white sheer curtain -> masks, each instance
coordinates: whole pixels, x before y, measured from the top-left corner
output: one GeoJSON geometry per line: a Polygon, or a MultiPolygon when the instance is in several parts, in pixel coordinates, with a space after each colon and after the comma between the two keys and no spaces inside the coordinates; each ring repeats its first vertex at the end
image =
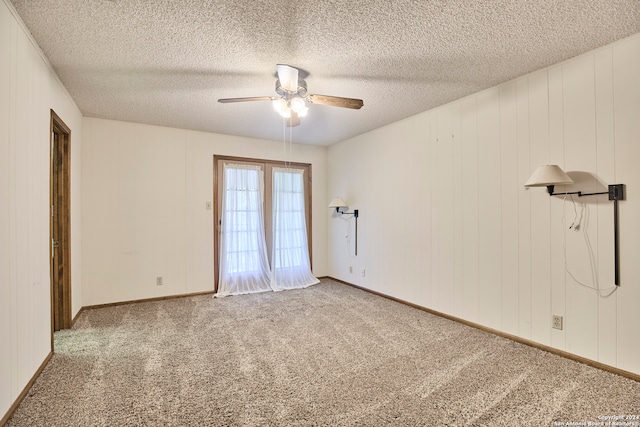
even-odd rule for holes
{"type": "Polygon", "coordinates": [[[287,289],[304,288],[320,282],[311,274],[307,238],[307,231],[305,217],[303,170],[279,168],[273,168],[273,199],[273,234],[271,259],[272,275],[271,286],[274,291],[287,289]]]}
{"type": "Polygon", "coordinates": [[[259,166],[231,164],[224,164],[221,228],[220,267],[219,286],[217,296],[222,296],[261,292],[270,290],[270,271],[267,254],[264,227],[263,200],[264,185],[263,173],[259,166]]]}

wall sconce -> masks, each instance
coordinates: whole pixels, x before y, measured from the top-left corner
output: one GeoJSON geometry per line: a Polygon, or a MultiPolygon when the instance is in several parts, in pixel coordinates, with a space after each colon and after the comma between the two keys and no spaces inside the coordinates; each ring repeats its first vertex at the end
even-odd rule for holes
{"type": "Polygon", "coordinates": [[[624,199],[624,184],[618,184],[608,185],[608,192],[584,193],[580,191],[559,193],[554,193],[554,186],[572,184],[573,180],[557,165],[545,165],[537,168],[525,184],[525,187],[537,187],[546,186],[550,196],[563,196],[576,194],[579,197],[608,194],[608,198],[614,202],[614,259],[615,285],[620,287],[619,272],[619,224],[618,201],[624,199]]]}
{"type": "Polygon", "coordinates": [[[357,238],[358,234],[357,232],[358,228],[358,220],[359,212],[357,208],[352,212],[348,212],[348,206],[344,200],[339,197],[335,197],[331,202],[328,207],[331,208],[335,208],[337,214],[342,215],[346,214],[351,215],[355,218],[355,254],[357,257],[358,251],[358,242],[357,238]]]}

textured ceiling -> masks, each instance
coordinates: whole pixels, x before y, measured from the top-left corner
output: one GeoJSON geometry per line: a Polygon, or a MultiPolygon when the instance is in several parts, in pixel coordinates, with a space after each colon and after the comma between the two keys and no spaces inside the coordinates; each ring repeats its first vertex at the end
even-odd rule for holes
{"type": "Polygon", "coordinates": [[[283,139],[283,122],[268,102],[217,104],[217,98],[275,95],[275,64],[284,63],[306,70],[309,92],[364,99],[364,107],[359,111],[313,104],[299,127],[293,128],[293,142],[326,145],[369,131],[636,33],[640,32],[640,0],[365,0],[351,1],[329,0],[224,0],[12,0],[13,4],[85,116],[112,119],[276,140],[283,139]]]}

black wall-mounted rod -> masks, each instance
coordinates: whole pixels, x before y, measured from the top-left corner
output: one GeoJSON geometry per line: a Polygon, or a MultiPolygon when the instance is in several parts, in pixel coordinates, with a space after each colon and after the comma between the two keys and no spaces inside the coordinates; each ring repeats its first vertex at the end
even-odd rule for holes
{"type": "Polygon", "coordinates": [[[618,199],[613,199],[614,205],[614,263],[615,285],[620,287],[620,280],[619,251],[619,238],[618,203],[618,199]]]}
{"type": "Polygon", "coordinates": [[[358,254],[358,220],[359,212],[356,208],[354,211],[355,225],[355,256],[359,255],[358,254]]]}
{"type": "Polygon", "coordinates": [[[587,193],[583,193],[580,191],[573,192],[555,193],[554,191],[554,187],[554,185],[546,186],[550,196],[557,196],[572,195],[576,195],[579,197],[598,195],[610,194],[610,191],[605,192],[587,193]]]}

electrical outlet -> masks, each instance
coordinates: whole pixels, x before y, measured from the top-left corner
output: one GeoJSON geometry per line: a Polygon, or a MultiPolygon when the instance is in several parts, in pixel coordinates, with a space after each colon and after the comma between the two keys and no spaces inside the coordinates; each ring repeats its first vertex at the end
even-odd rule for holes
{"type": "Polygon", "coordinates": [[[206,210],[212,210],[212,202],[208,201],[207,201],[205,205],[206,210]]]}
{"type": "Polygon", "coordinates": [[[162,276],[157,276],[156,279],[156,285],[159,286],[163,285],[163,280],[162,276]]]}
{"type": "Polygon", "coordinates": [[[352,274],[353,272],[353,267],[351,266],[349,266],[349,273],[352,274]]]}
{"type": "Polygon", "coordinates": [[[361,277],[365,277],[366,272],[365,269],[362,269],[361,272],[361,277]]]}
{"type": "Polygon", "coordinates": [[[563,318],[562,316],[554,315],[552,317],[552,328],[560,330],[564,329],[563,328],[563,318]]]}

